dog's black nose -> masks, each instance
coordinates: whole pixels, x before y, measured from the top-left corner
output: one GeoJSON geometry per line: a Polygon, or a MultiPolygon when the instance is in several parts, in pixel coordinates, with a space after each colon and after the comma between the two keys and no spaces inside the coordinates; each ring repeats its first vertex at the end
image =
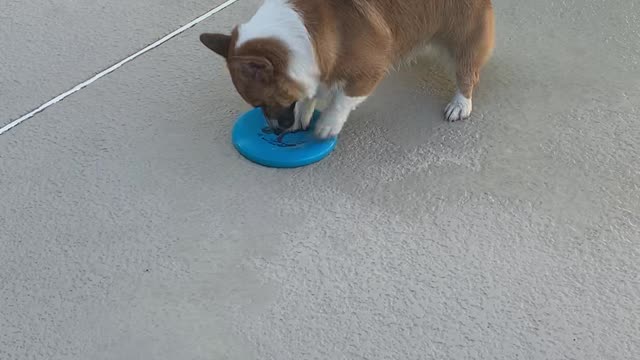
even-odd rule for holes
{"type": "Polygon", "coordinates": [[[295,123],[295,116],[294,112],[296,103],[295,101],[294,103],[290,105],[290,107],[283,112],[278,118],[278,127],[285,130],[291,128],[295,123]]]}

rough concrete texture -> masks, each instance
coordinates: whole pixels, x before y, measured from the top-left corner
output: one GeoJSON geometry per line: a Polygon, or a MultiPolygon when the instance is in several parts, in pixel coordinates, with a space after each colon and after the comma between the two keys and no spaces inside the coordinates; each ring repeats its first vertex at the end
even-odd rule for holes
{"type": "MultiPolygon", "coordinates": [[[[449,125],[439,115],[455,86],[440,69],[427,63],[392,75],[367,104],[354,113],[333,156],[314,166],[290,171],[264,169],[244,161],[228,143],[232,120],[246,108],[234,92],[222,62],[198,44],[198,32],[226,30],[250,15],[258,0],[243,0],[213,18],[0,137],[0,359],[297,359],[637,359],[640,349],[640,96],[639,59],[640,9],[636,3],[590,1],[496,1],[498,37],[495,57],[484,72],[471,121],[449,125]]],[[[103,43],[119,46],[116,38],[103,43]]]]}
{"type": "Polygon", "coordinates": [[[197,16],[224,1],[222,0],[157,0],[153,1],[129,0],[58,1],[44,0],[3,0],[0,6],[0,112],[0,127],[116,62],[158,39],[197,16]]]}

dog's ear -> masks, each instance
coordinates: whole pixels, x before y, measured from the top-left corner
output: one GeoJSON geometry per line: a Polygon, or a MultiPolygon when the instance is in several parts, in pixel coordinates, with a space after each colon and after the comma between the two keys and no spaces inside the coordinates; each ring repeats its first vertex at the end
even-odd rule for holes
{"type": "Polygon", "coordinates": [[[232,57],[230,66],[235,72],[246,80],[253,82],[256,81],[267,84],[273,80],[274,70],[272,63],[266,57],[248,56],[243,56],[241,57],[232,57]]]}
{"type": "Polygon", "coordinates": [[[204,33],[200,35],[200,41],[207,47],[224,58],[228,58],[228,56],[231,40],[231,36],[227,35],[219,34],[204,33]]]}

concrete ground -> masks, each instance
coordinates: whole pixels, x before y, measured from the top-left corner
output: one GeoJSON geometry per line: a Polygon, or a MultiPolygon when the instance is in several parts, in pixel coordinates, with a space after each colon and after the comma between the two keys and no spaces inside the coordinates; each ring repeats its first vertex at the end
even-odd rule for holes
{"type": "MultiPolygon", "coordinates": [[[[471,121],[452,124],[442,121],[440,112],[455,86],[439,67],[426,63],[391,75],[368,103],[353,114],[333,155],[317,165],[295,170],[270,170],[244,161],[228,143],[232,120],[247,108],[233,90],[222,62],[197,42],[200,31],[227,31],[250,16],[259,0],[241,0],[0,136],[0,360],[47,359],[155,359],[637,359],[640,350],[640,8],[638,2],[496,0],[497,46],[494,58],[483,73],[471,121]]],[[[223,0],[50,2],[8,0],[0,11],[0,128],[219,4],[223,0]]]]}

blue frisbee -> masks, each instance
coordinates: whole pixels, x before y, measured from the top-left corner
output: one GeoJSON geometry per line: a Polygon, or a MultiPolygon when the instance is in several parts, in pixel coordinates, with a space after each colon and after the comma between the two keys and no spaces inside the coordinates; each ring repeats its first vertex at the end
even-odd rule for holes
{"type": "Polygon", "coordinates": [[[313,128],[319,117],[320,112],[316,111],[313,116],[309,130],[288,133],[277,135],[268,127],[267,122],[261,110],[257,108],[242,115],[237,121],[232,132],[232,142],[239,153],[252,162],[268,167],[277,168],[293,168],[305,166],[318,162],[330,154],[335,147],[337,142],[336,138],[321,140],[314,137],[313,128]]]}

